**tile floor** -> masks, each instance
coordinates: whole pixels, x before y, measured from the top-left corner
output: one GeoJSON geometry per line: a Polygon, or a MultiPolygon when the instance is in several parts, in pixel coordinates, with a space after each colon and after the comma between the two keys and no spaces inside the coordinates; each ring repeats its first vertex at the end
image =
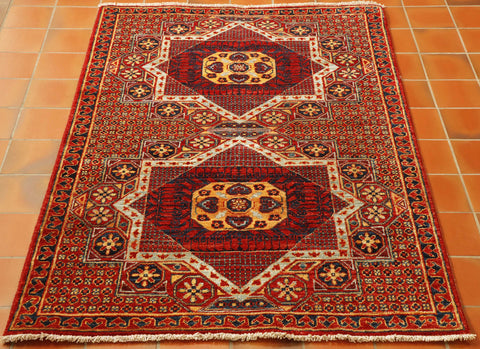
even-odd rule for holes
{"type": "MultiPolygon", "coordinates": [[[[433,193],[461,297],[470,323],[480,334],[480,176],[480,0],[376,0],[385,4],[397,58],[433,193]]],[[[2,280],[0,291],[0,329],[4,328],[32,232],[37,217],[72,101],[91,30],[100,0],[0,0],[0,21],[3,21],[0,33],[0,265],[2,280]]],[[[243,343],[214,342],[208,343],[185,343],[171,342],[118,345],[78,345],[35,343],[12,345],[11,348],[106,348],[115,347],[136,348],[248,349],[273,348],[303,349],[352,347],[361,349],[416,348],[480,348],[480,340],[469,344],[401,344],[297,343],[266,341],[243,343]]],[[[293,0],[187,0],[192,3],[209,3],[266,4],[288,2],[293,0]]],[[[138,2],[152,2],[158,0],[143,0],[138,2]]]]}

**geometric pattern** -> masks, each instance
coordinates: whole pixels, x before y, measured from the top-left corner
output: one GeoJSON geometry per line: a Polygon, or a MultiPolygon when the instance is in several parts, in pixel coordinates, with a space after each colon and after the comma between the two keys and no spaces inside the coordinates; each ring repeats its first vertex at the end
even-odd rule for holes
{"type": "Polygon", "coordinates": [[[461,310],[422,169],[393,60],[381,6],[365,4],[272,6],[255,8],[232,6],[199,7],[190,5],[102,6],[63,144],[5,334],[7,341],[45,338],[80,342],[179,339],[224,339],[285,338],[307,340],[448,340],[472,338],[461,310]]]}

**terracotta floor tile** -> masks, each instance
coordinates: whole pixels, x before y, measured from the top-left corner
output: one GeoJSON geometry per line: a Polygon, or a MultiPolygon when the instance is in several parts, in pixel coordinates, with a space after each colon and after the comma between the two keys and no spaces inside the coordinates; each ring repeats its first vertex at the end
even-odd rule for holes
{"type": "Polygon", "coordinates": [[[58,342],[38,341],[25,341],[27,342],[22,342],[14,345],[14,349],[32,349],[30,348],[39,349],[84,349],[84,345],[82,344],[78,344],[61,342],[57,343],[58,342]]]}
{"type": "MultiPolygon", "coordinates": [[[[375,2],[382,4],[386,6],[402,6],[402,0],[380,0],[375,2]]],[[[321,1],[317,0],[317,4],[318,3],[321,1]]]]}
{"type": "Polygon", "coordinates": [[[0,78],[31,78],[32,73],[38,56],[36,53],[20,53],[0,52],[0,78]]]}
{"type": "MultiPolygon", "coordinates": [[[[294,3],[297,1],[291,0],[273,0],[274,4],[289,3],[294,3]]],[[[313,0],[310,0],[306,1],[307,3],[310,2],[316,2],[313,0]]]]}
{"type": "Polygon", "coordinates": [[[82,68],[85,57],[84,54],[53,53],[43,53],[40,57],[35,73],[34,78],[37,79],[78,79],[82,68]]]}
{"type": "Polygon", "coordinates": [[[453,16],[458,27],[478,27],[479,25],[480,11],[480,7],[475,7],[450,7],[450,11],[452,12],[453,16]]]}
{"type": "Polygon", "coordinates": [[[34,6],[52,6],[55,4],[55,0],[12,0],[11,4],[14,5],[34,6]]]}
{"type": "Polygon", "coordinates": [[[374,349],[374,347],[373,343],[354,343],[342,341],[336,341],[332,342],[306,342],[304,345],[304,349],[323,349],[327,348],[338,349],[374,349]]]}
{"type": "Polygon", "coordinates": [[[15,6],[10,8],[3,24],[4,28],[11,27],[45,28],[47,27],[50,21],[53,8],[51,7],[33,7],[19,6],[15,6]]]}
{"type": "Polygon", "coordinates": [[[464,50],[459,37],[455,29],[414,29],[414,33],[421,52],[463,52],[464,50]]]}
{"type": "MultiPolygon", "coordinates": [[[[231,4],[249,5],[252,5],[252,1],[250,0],[231,0],[231,4]]],[[[254,3],[255,5],[266,4],[272,4],[272,0],[256,0],[254,3]]]]}
{"type": "Polygon", "coordinates": [[[480,138],[480,109],[442,109],[441,114],[447,130],[449,137],[452,138],[467,139],[472,138],[470,139],[480,138]]]}
{"type": "Polygon", "coordinates": [[[405,13],[402,7],[385,7],[384,10],[385,10],[388,26],[390,28],[408,28],[409,26],[408,22],[406,18],[405,13]]]}
{"type": "MultiPolygon", "coordinates": [[[[90,6],[94,7],[98,5],[100,2],[100,0],[58,0],[57,6],[90,6]]],[[[157,0],[155,1],[158,2],[157,0]]]]}
{"type": "Polygon", "coordinates": [[[477,74],[477,76],[480,76],[480,54],[473,54],[471,53],[468,55],[472,63],[473,67],[477,74]]]}
{"type": "Polygon", "coordinates": [[[476,141],[452,141],[452,145],[458,162],[462,173],[475,174],[480,174],[480,140],[476,141]]]}
{"type": "Polygon", "coordinates": [[[7,258],[3,259],[0,259],[0,270],[2,270],[2,286],[0,289],[0,306],[10,306],[13,301],[14,296],[16,291],[21,272],[24,262],[24,258],[7,258]]]}
{"type": "Polygon", "coordinates": [[[53,29],[49,31],[45,43],[43,52],[84,52],[87,50],[90,38],[91,30],[89,29],[53,29]]]}
{"type": "Polygon", "coordinates": [[[464,256],[462,255],[475,256],[480,255],[480,233],[478,230],[475,219],[473,214],[469,213],[440,213],[438,216],[439,218],[442,234],[446,243],[447,248],[449,255],[464,256]]]}
{"type": "Polygon", "coordinates": [[[0,214],[0,234],[2,241],[0,245],[0,256],[5,257],[22,257],[26,256],[37,219],[37,214],[0,214]]]}
{"type": "Polygon", "coordinates": [[[259,341],[239,342],[233,342],[232,349],[267,349],[271,348],[280,349],[298,349],[302,348],[302,343],[298,342],[281,340],[257,340],[259,341]]]}
{"type": "Polygon", "coordinates": [[[463,54],[424,54],[422,57],[429,79],[475,79],[474,73],[467,56],[463,54]]]}
{"type": "Polygon", "coordinates": [[[472,5],[478,5],[478,0],[446,0],[446,1],[448,5],[456,6],[467,5],[465,6],[472,5]]]}
{"type": "Polygon", "coordinates": [[[411,344],[413,343],[376,343],[375,345],[376,349],[411,349],[415,348],[422,349],[445,349],[445,344],[443,343],[414,343],[414,345],[411,344]]]}
{"type": "Polygon", "coordinates": [[[230,347],[230,343],[227,341],[217,341],[201,342],[179,341],[163,341],[159,343],[159,349],[227,349],[230,347]]]}
{"type": "Polygon", "coordinates": [[[408,29],[391,29],[390,31],[393,47],[395,52],[399,53],[400,52],[417,52],[414,40],[410,30],[408,29]]]}
{"type": "Polygon", "coordinates": [[[34,52],[38,52],[40,50],[46,31],[45,29],[27,29],[7,28],[3,28],[0,32],[0,51],[34,52]]]}
{"type": "Polygon", "coordinates": [[[460,29],[460,33],[465,44],[466,48],[468,52],[480,52],[480,29],[460,29]]]}
{"type": "Polygon", "coordinates": [[[447,8],[445,7],[407,7],[406,9],[412,28],[428,28],[432,27],[437,28],[446,28],[455,26],[453,21],[447,8]]]}
{"type": "Polygon", "coordinates": [[[39,212],[41,205],[48,183],[50,175],[30,175],[18,176],[0,175],[0,188],[2,188],[2,195],[0,195],[0,212],[5,213],[32,213],[39,212]]]}
{"type": "Polygon", "coordinates": [[[67,109],[24,109],[20,116],[19,121],[14,134],[14,138],[27,139],[61,139],[63,135],[70,111],[67,109]]]}
{"type": "Polygon", "coordinates": [[[439,212],[470,212],[470,207],[462,184],[459,176],[455,175],[431,175],[428,177],[432,192],[434,204],[438,211],[439,212]]]}
{"type": "Polygon", "coordinates": [[[457,171],[453,156],[450,149],[449,145],[447,141],[439,140],[419,140],[419,144],[420,150],[424,165],[426,169],[427,173],[444,173],[453,174],[457,173],[457,171]]]}
{"type": "Polygon", "coordinates": [[[25,102],[25,107],[43,107],[47,108],[51,107],[58,108],[67,108],[71,107],[77,85],[77,80],[33,80],[25,102]]]}
{"type": "Polygon", "coordinates": [[[396,54],[396,61],[400,72],[401,78],[406,79],[425,79],[425,75],[423,69],[421,61],[418,54],[414,53],[415,54],[396,54]]]}
{"type": "Polygon", "coordinates": [[[5,157],[9,142],[9,140],[0,140],[0,162],[2,162],[5,157]]]}
{"type": "Polygon", "coordinates": [[[18,114],[18,109],[14,109],[0,108],[0,138],[10,138],[14,127],[15,125],[18,114]]]}
{"type": "Polygon", "coordinates": [[[474,211],[476,212],[480,212],[480,175],[464,175],[463,178],[464,181],[471,199],[474,211]]]}
{"type": "Polygon", "coordinates": [[[88,344],[86,345],[86,349],[114,349],[118,348],[131,349],[129,348],[136,349],[156,349],[156,343],[152,342],[149,342],[145,343],[110,343],[92,344],[88,344]]]}
{"type": "Polygon", "coordinates": [[[60,143],[60,141],[52,140],[47,141],[39,140],[13,140],[6,156],[4,164],[2,169],[2,173],[7,174],[50,174],[53,168],[60,143]]]}
{"type": "Polygon", "coordinates": [[[411,114],[417,139],[442,139],[446,138],[440,118],[437,111],[434,109],[410,109],[410,114],[411,114]]]}
{"type": "Polygon", "coordinates": [[[431,81],[431,85],[439,107],[480,107],[480,88],[476,81],[459,81],[452,80],[448,81],[431,81]]]}
{"type": "Polygon", "coordinates": [[[406,6],[420,6],[439,5],[444,5],[444,1],[442,0],[404,0],[403,3],[406,6]]]}
{"type": "Polygon", "coordinates": [[[25,94],[28,84],[29,80],[23,79],[25,80],[0,80],[0,89],[3,93],[0,93],[0,107],[16,107],[20,106],[25,96],[25,94]]]}
{"type": "Polygon", "coordinates": [[[403,85],[408,104],[411,107],[433,107],[434,105],[433,99],[428,85],[426,81],[403,81],[403,85]]]}
{"type": "Polygon", "coordinates": [[[0,308],[0,328],[4,329],[6,327],[9,316],[10,310],[10,308],[0,308]]]}
{"type": "Polygon", "coordinates": [[[460,341],[459,342],[449,343],[449,349],[476,349],[480,348],[480,336],[478,335],[480,332],[480,308],[476,307],[464,307],[465,314],[467,319],[467,323],[468,323],[470,327],[470,331],[473,333],[477,333],[477,338],[473,341],[464,342],[460,341]]]}
{"type": "Polygon", "coordinates": [[[97,8],[77,7],[58,7],[55,11],[51,25],[51,28],[92,28],[94,24],[97,14],[98,10],[97,8]]]}
{"type": "Polygon", "coordinates": [[[195,4],[218,4],[216,3],[222,4],[229,3],[229,0],[188,0],[188,3],[195,4]]]}
{"type": "Polygon", "coordinates": [[[464,258],[452,257],[451,260],[457,287],[458,289],[463,306],[467,306],[469,305],[476,306],[480,305],[480,294],[478,291],[480,288],[480,277],[471,277],[480,275],[480,259],[470,258],[464,258]]]}

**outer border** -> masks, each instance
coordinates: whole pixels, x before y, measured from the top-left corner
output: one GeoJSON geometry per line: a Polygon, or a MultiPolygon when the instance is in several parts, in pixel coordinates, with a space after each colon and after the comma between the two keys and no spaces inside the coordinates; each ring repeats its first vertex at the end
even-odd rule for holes
{"type": "MultiPolygon", "coordinates": [[[[478,337],[472,333],[444,335],[371,335],[367,336],[343,334],[327,335],[298,335],[281,332],[263,332],[238,334],[230,333],[213,332],[211,333],[179,334],[161,334],[155,335],[141,334],[105,336],[83,336],[27,333],[14,335],[5,335],[1,337],[1,343],[14,343],[31,340],[45,340],[57,342],[92,343],[102,343],[107,342],[118,343],[156,341],[165,340],[224,340],[241,341],[263,339],[286,339],[298,341],[311,341],[320,342],[325,341],[344,340],[355,343],[370,342],[430,342],[463,340],[461,341],[474,340],[478,337]]],[[[83,84],[87,74],[87,68],[91,57],[100,19],[103,13],[102,9],[107,6],[130,7],[164,7],[171,6],[194,7],[218,7],[251,9],[260,8],[306,7],[347,6],[377,6],[384,9],[385,5],[372,1],[353,1],[333,3],[304,3],[257,5],[213,4],[189,4],[172,2],[143,4],[135,3],[117,3],[113,2],[100,4],[95,23],[93,27],[80,78],[78,82],[68,121],[45,195],[25,262],[13,305],[18,304],[30,269],[29,264],[33,257],[35,242],[40,236],[40,228],[45,217],[47,209],[63,157],[64,150],[69,138],[83,84]]],[[[442,253],[447,274],[452,284],[453,296],[465,325],[465,331],[469,331],[459,298],[442,234],[440,230],[436,211],[432,198],[430,186],[427,180],[422,159],[419,151],[418,142],[413,127],[412,118],[406,100],[404,88],[401,81],[398,66],[392,49],[389,54],[397,81],[403,109],[407,120],[406,124],[409,128],[412,145],[419,165],[419,173],[423,182],[427,201],[430,205],[434,225],[437,229],[437,240],[442,253]]],[[[382,11],[383,26],[390,49],[393,48],[385,11],[382,11]]],[[[16,308],[12,307],[7,324],[11,323],[16,308]]]]}

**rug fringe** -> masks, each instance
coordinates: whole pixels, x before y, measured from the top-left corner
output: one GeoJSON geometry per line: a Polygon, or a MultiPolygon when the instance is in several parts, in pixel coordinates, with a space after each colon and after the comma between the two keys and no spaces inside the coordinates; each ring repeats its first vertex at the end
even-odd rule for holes
{"type": "Polygon", "coordinates": [[[296,335],[279,332],[266,332],[262,333],[247,333],[243,334],[225,333],[218,333],[204,334],[200,333],[190,334],[163,334],[155,335],[137,334],[118,336],[89,336],[57,335],[44,333],[36,334],[23,334],[2,336],[2,343],[14,343],[22,341],[35,340],[45,340],[57,342],[64,341],[78,343],[100,343],[109,342],[113,343],[136,342],[143,342],[169,340],[216,340],[247,341],[261,339],[286,339],[298,341],[315,341],[319,342],[324,341],[345,340],[355,343],[370,342],[448,342],[460,340],[464,341],[477,339],[475,334],[432,335],[433,336],[409,335],[364,336],[338,334],[334,335],[296,335]]]}
{"type": "Polygon", "coordinates": [[[368,6],[376,6],[385,7],[385,5],[374,1],[347,1],[345,2],[336,2],[314,3],[302,3],[280,4],[258,5],[247,5],[225,4],[192,4],[172,2],[142,4],[138,3],[121,3],[111,2],[103,3],[98,5],[99,7],[110,6],[133,7],[152,7],[150,6],[159,7],[157,6],[166,7],[171,6],[194,7],[208,7],[212,8],[217,7],[250,8],[259,8],[282,7],[288,7],[311,6],[315,7],[334,6],[353,6],[357,5],[368,6]]]}

